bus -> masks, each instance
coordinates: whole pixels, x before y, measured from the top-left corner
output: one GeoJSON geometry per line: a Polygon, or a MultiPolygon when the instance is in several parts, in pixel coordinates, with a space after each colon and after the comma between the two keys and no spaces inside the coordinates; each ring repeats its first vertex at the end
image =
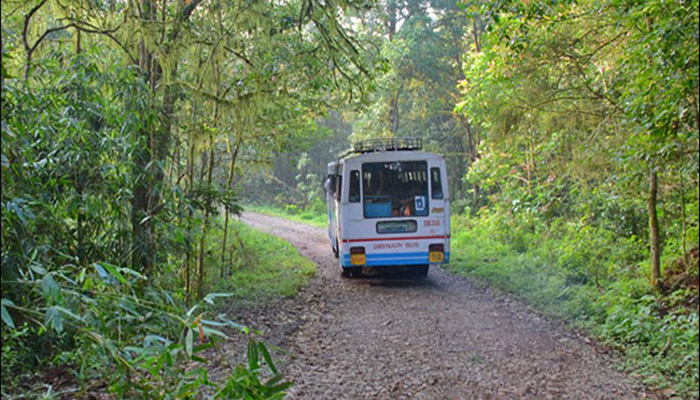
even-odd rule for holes
{"type": "Polygon", "coordinates": [[[325,187],[328,222],[328,234],[333,252],[338,259],[343,277],[355,277],[387,267],[405,267],[418,277],[426,277],[430,266],[449,262],[450,252],[450,211],[445,158],[441,155],[423,152],[421,139],[398,138],[355,142],[353,149],[328,165],[325,187]]]}

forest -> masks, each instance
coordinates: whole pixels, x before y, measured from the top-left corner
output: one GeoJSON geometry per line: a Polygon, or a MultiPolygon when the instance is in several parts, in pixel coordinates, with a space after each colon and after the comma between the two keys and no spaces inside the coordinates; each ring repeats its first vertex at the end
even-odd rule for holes
{"type": "MultiPolygon", "coordinates": [[[[698,0],[463,1],[455,0],[297,0],[270,2],[257,0],[2,0],[2,285],[2,398],[77,398],[98,391],[120,398],[281,398],[292,383],[276,368],[274,352],[247,327],[226,316],[224,303],[259,297],[267,284],[246,267],[253,264],[286,265],[293,256],[268,261],[262,254],[285,254],[286,245],[261,239],[235,219],[244,210],[261,210],[324,225],[326,216],[323,185],[327,166],[360,139],[406,137],[421,138],[425,150],[446,156],[451,197],[453,259],[446,269],[515,295],[554,318],[564,320],[625,357],[625,370],[676,398],[698,398],[698,254],[700,93],[698,0]],[[247,364],[234,367],[223,379],[212,378],[207,367],[215,348],[236,332],[247,335],[247,364]],[[71,377],[58,392],[43,382],[58,371],[71,377]]],[[[272,281],[288,283],[266,297],[292,296],[314,269],[306,260],[295,260],[287,268],[300,268],[295,274],[269,270],[272,281]]]]}

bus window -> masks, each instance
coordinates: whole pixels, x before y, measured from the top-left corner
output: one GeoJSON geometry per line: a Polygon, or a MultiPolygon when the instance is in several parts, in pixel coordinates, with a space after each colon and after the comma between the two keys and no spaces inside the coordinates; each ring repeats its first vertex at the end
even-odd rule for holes
{"type": "Polygon", "coordinates": [[[350,176],[349,198],[349,202],[360,202],[360,173],[356,170],[352,170],[350,176]]]}
{"type": "Polygon", "coordinates": [[[436,199],[443,199],[443,194],[440,176],[440,169],[434,166],[431,170],[431,198],[436,199]]]}
{"type": "Polygon", "coordinates": [[[386,162],[366,163],[362,164],[363,208],[365,218],[403,217],[408,216],[428,216],[428,184],[427,161],[405,161],[403,162],[386,162]]]}
{"type": "Polygon", "coordinates": [[[326,180],[324,183],[324,189],[332,194],[334,194],[336,190],[336,176],[334,175],[328,175],[326,180]]]}
{"type": "Polygon", "coordinates": [[[336,185],[336,189],[334,192],[336,200],[340,200],[341,199],[342,189],[342,176],[338,175],[335,181],[336,185]]]}

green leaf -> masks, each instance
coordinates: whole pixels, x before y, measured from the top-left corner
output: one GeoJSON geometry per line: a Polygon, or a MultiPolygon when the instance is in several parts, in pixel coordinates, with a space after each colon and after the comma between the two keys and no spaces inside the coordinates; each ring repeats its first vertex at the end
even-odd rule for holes
{"type": "Polygon", "coordinates": [[[55,306],[52,308],[54,308],[62,313],[67,315],[79,321],[83,321],[83,318],[79,316],[71,311],[63,307],[59,306],[55,306]]]}
{"type": "Polygon", "coordinates": [[[207,326],[202,326],[203,331],[205,335],[209,337],[213,335],[218,336],[224,339],[227,339],[228,337],[226,334],[218,330],[206,327],[207,326]]]}
{"type": "Polygon", "coordinates": [[[129,268],[121,268],[121,270],[123,273],[131,275],[139,279],[147,280],[147,277],[134,270],[129,268]]]}
{"type": "Polygon", "coordinates": [[[116,266],[105,262],[101,262],[99,263],[95,263],[96,269],[98,265],[99,266],[103,268],[107,271],[115,278],[120,282],[124,284],[127,284],[127,282],[123,275],[119,272],[119,267],[116,266]]]}
{"type": "Polygon", "coordinates": [[[16,328],[13,320],[6,307],[6,305],[10,306],[14,306],[14,303],[8,299],[3,299],[1,300],[1,304],[0,309],[2,321],[9,326],[14,329],[16,328]]]}
{"type": "Polygon", "coordinates": [[[162,353],[157,362],[154,366],[149,369],[149,371],[152,375],[157,376],[163,365],[168,355],[167,351],[166,353],[162,353]]]}
{"type": "Polygon", "coordinates": [[[42,285],[43,293],[48,302],[54,301],[58,298],[60,291],[59,287],[51,275],[46,275],[42,280],[42,285]]]}
{"type": "Polygon", "coordinates": [[[277,368],[276,367],[264,343],[260,342],[259,344],[258,342],[258,347],[263,356],[264,359],[270,369],[273,373],[274,374],[278,374],[277,368]]]}
{"type": "Polygon", "coordinates": [[[44,324],[53,328],[57,333],[61,333],[63,330],[63,321],[61,315],[56,307],[52,306],[47,309],[44,320],[44,324]]]}
{"type": "Polygon", "coordinates": [[[210,304],[214,304],[214,299],[218,297],[229,297],[234,295],[231,293],[211,293],[207,295],[206,295],[204,299],[203,300],[208,303],[210,304]]]}
{"type": "MultiPolygon", "coordinates": [[[[233,328],[247,335],[250,333],[250,328],[247,326],[239,324],[224,317],[221,313],[218,317],[224,324],[233,328]]],[[[206,321],[206,323],[208,323],[212,325],[216,325],[211,321],[206,321]]],[[[259,332],[255,330],[254,331],[254,332],[259,334],[259,332]]]]}
{"type": "Polygon", "coordinates": [[[31,264],[30,265],[30,269],[40,275],[45,275],[47,272],[47,270],[38,264],[33,263],[31,264]]]}
{"type": "Polygon", "coordinates": [[[191,358],[192,361],[196,361],[204,364],[208,363],[208,360],[202,357],[195,355],[194,354],[191,358]]]}
{"type": "Polygon", "coordinates": [[[254,340],[250,340],[248,344],[248,366],[250,371],[256,371],[259,367],[258,349],[254,340]]]}
{"type": "Polygon", "coordinates": [[[186,314],[187,318],[190,318],[193,314],[195,310],[200,306],[197,305],[195,305],[189,309],[186,314]]]}
{"type": "Polygon", "coordinates": [[[185,339],[185,348],[188,358],[191,358],[193,350],[193,330],[189,328],[187,328],[187,333],[185,339]]]}

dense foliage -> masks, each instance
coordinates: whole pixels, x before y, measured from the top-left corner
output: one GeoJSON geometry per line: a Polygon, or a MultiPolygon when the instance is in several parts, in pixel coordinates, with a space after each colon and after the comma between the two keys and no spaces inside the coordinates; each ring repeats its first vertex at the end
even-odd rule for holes
{"type": "Polygon", "coordinates": [[[2,2],[2,280],[3,396],[44,389],[17,385],[47,381],[57,369],[72,382],[57,386],[65,392],[44,394],[71,397],[104,390],[125,398],[190,398],[206,394],[216,398],[279,398],[288,385],[278,373],[265,346],[251,337],[247,367],[233,368],[225,381],[212,382],[202,353],[222,336],[245,330],[222,315],[210,319],[216,289],[226,289],[232,295],[254,297],[262,278],[286,282],[265,293],[267,297],[292,294],[312,272],[307,264],[302,273],[286,264],[258,259],[260,239],[246,247],[246,234],[230,224],[230,217],[241,211],[232,181],[242,167],[238,155],[261,159],[300,140],[326,110],[339,102],[359,102],[366,96],[375,68],[374,53],[353,36],[344,19],[365,8],[365,2],[339,2],[322,5],[314,0],[279,3],[252,1],[213,2],[153,1],[108,2],[39,0],[2,2]],[[265,273],[246,275],[251,261],[265,273]]]}
{"type": "Polygon", "coordinates": [[[481,50],[469,53],[464,64],[463,99],[457,109],[484,129],[478,158],[465,177],[486,197],[488,208],[468,208],[466,213],[477,216],[465,225],[479,232],[479,238],[458,238],[457,243],[487,263],[480,265],[467,259],[455,268],[481,275],[557,313],[579,321],[628,356],[631,364],[655,385],[670,387],[683,397],[697,397],[698,371],[698,84],[698,2],[629,2],[613,0],[602,2],[520,3],[470,4],[469,12],[480,16],[488,25],[481,50]],[[518,282],[511,277],[529,275],[535,280],[518,282]]]}

